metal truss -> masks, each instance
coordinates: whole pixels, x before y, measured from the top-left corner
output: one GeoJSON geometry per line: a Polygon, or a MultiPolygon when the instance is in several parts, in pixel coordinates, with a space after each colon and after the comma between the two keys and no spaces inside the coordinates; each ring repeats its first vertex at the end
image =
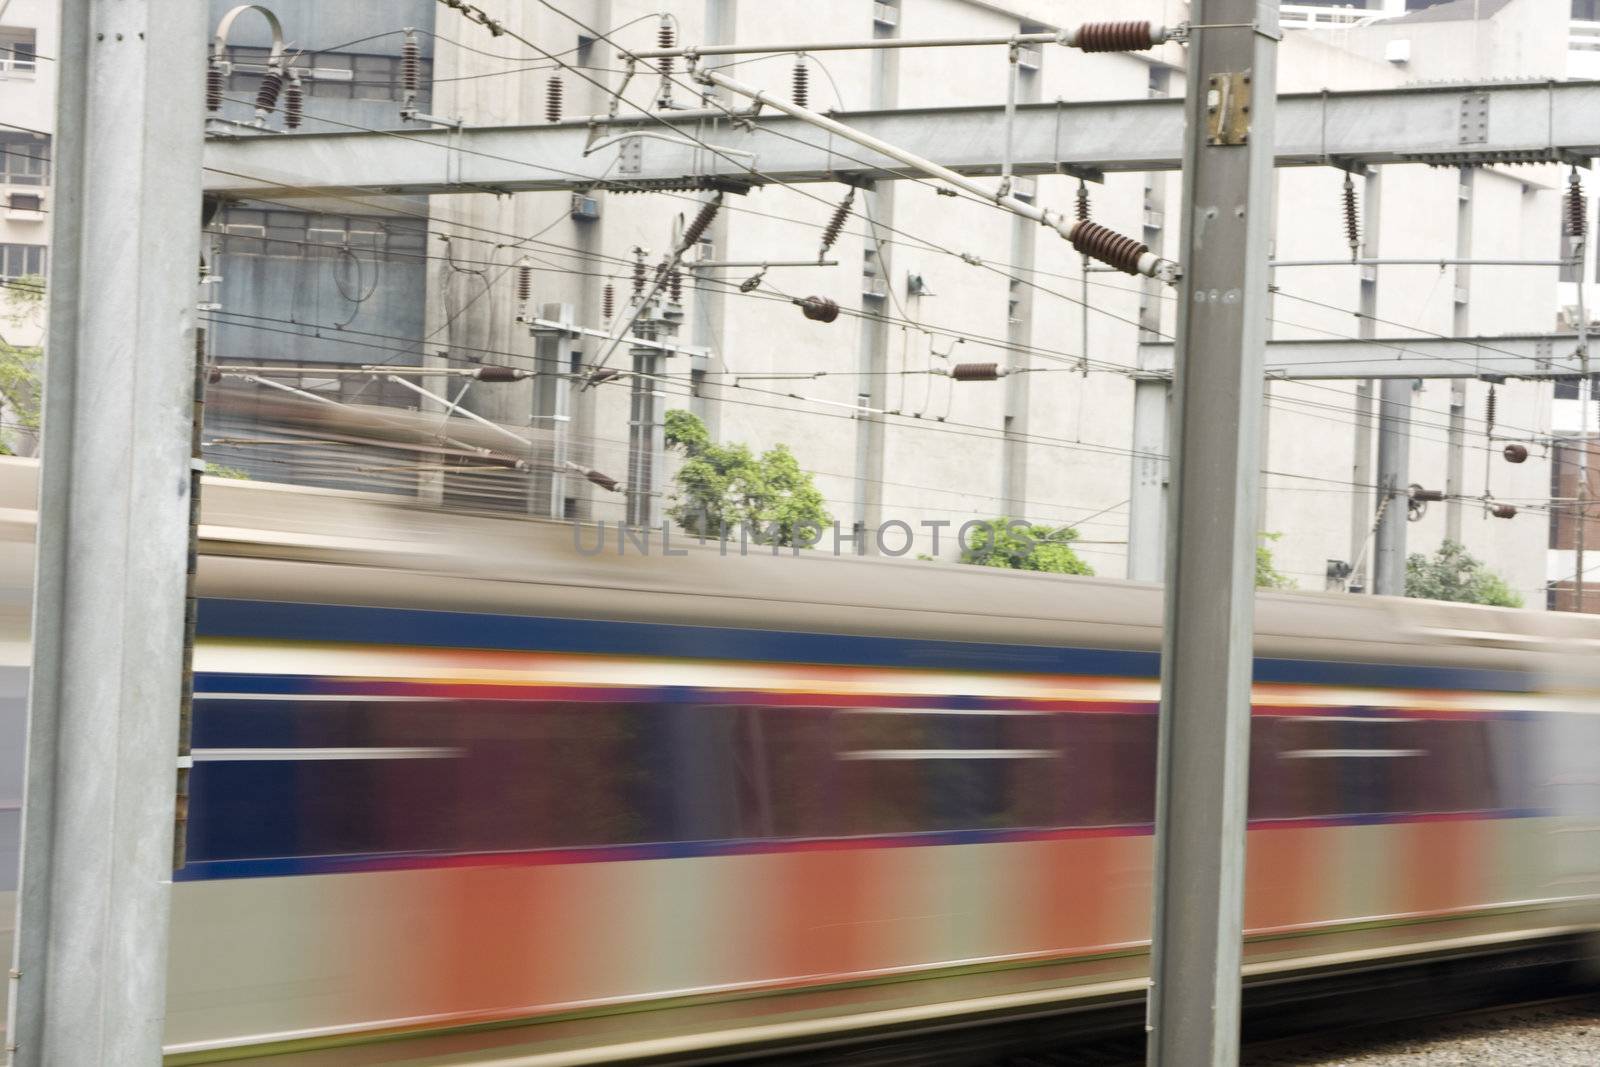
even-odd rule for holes
{"type": "MultiPolygon", "coordinates": [[[[741,188],[762,184],[908,177],[904,164],[786,116],[702,110],[616,118],[601,116],[550,125],[265,136],[212,135],[206,147],[205,189],[210,195],[239,199],[269,189],[276,198],[334,193],[422,194],[543,190],[741,188]]],[[[1586,161],[1600,154],[1600,82],[1545,81],[1450,85],[1279,96],[1275,156],[1276,166],[1336,165],[1350,169],[1389,162],[1449,165],[1586,161]]],[[[1184,149],[1182,98],[1017,105],[1011,153],[1015,175],[1175,170],[1184,149]]],[[[1005,106],[839,112],[833,116],[865,134],[966,175],[999,175],[1006,152],[1005,106]]]]}

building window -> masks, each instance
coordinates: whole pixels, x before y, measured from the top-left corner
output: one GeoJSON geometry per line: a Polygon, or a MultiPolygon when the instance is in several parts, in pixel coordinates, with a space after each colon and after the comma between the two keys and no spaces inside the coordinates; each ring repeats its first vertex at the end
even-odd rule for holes
{"type": "Polygon", "coordinates": [[[1576,20],[1593,21],[1600,21],[1600,0],[1573,0],[1571,17],[1576,20]]]}
{"type": "MultiPolygon", "coordinates": [[[[306,95],[310,98],[350,100],[403,101],[404,91],[401,82],[401,56],[329,52],[307,54],[297,57],[292,67],[299,72],[306,95]]],[[[269,49],[238,46],[227,48],[227,59],[234,65],[228,81],[228,96],[243,101],[253,101],[267,67],[269,49]]],[[[425,106],[432,79],[432,60],[424,57],[421,64],[419,107],[425,106]]]]}
{"type": "Polygon", "coordinates": [[[42,197],[35,193],[10,193],[7,199],[9,210],[16,211],[40,212],[44,209],[42,197]]]}
{"type": "Polygon", "coordinates": [[[0,132],[0,184],[41,186],[49,184],[50,138],[17,132],[0,132]]]}
{"type": "Polygon", "coordinates": [[[8,281],[23,277],[36,276],[44,277],[47,261],[45,245],[0,243],[0,280],[8,281]]]}
{"type": "Polygon", "coordinates": [[[230,208],[220,216],[218,222],[224,235],[222,249],[225,255],[303,257],[320,251],[345,249],[364,256],[421,260],[426,251],[426,232],[421,226],[396,222],[390,218],[363,216],[334,216],[292,211],[230,208]]]}
{"type": "Polygon", "coordinates": [[[36,34],[33,29],[0,27],[0,77],[14,74],[30,76],[35,73],[37,66],[36,34]]]}

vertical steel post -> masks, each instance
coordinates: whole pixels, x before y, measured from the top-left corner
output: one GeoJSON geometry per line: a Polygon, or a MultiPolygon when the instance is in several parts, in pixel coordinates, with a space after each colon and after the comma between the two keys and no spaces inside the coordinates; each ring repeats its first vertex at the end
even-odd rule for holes
{"type": "Polygon", "coordinates": [[[1135,377],[1128,542],[1127,579],[1152,582],[1162,580],[1165,543],[1169,443],[1167,438],[1172,382],[1165,376],[1135,377]]]}
{"type": "MultiPolygon", "coordinates": [[[[1372,583],[1366,578],[1366,565],[1363,561],[1372,527],[1377,500],[1370,490],[1373,480],[1373,406],[1375,387],[1372,378],[1357,381],[1355,393],[1355,453],[1352,482],[1351,552],[1352,569],[1345,588],[1372,592],[1372,583]]],[[[1377,258],[1381,253],[1381,214],[1382,170],[1374,166],[1366,175],[1363,184],[1361,251],[1365,258],[1377,258]]],[[[1359,336],[1364,339],[1375,338],[1379,266],[1359,266],[1359,336]]]]}
{"type": "MultiPolygon", "coordinates": [[[[1463,496],[1465,492],[1465,469],[1467,382],[1463,379],[1453,379],[1450,384],[1446,486],[1446,538],[1458,543],[1462,542],[1463,496]]],[[[1471,258],[1473,243],[1473,210],[1477,168],[1463,165],[1458,172],[1456,244],[1456,258],[1471,258]]],[[[1453,298],[1453,337],[1470,336],[1470,297],[1472,280],[1470,265],[1455,266],[1456,282],[1453,298]]]]}
{"type": "Polygon", "coordinates": [[[1405,564],[1407,552],[1410,418],[1414,390],[1412,380],[1391,378],[1380,381],[1378,412],[1377,499],[1380,509],[1375,532],[1371,590],[1378,595],[1403,596],[1405,591],[1405,564]]]}
{"type": "Polygon", "coordinates": [[[204,64],[205,7],[188,0],[64,0],[62,18],[47,359],[21,870],[9,1033],[12,1064],[153,1066],[161,1062],[186,590],[196,282],[200,251],[202,104],[195,77],[204,64]]]}
{"type": "MultiPolygon", "coordinates": [[[[1589,490],[1589,458],[1591,443],[1589,428],[1590,403],[1593,392],[1593,383],[1590,378],[1589,331],[1586,296],[1587,278],[1586,234],[1581,232],[1573,236],[1574,258],[1577,268],[1577,316],[1578,351],[1580,357],[1578,461],[1577,467],[1575,549],[1574,610],[1579,613],[1586,612],[1586,586],[1585,561],[1589,490]]],[[[1586,201],[1582,212],[1587,215],[1586,201]]]]}
{"type": "Polygon", "coordinates": [[[1412,379],[1383,379],[1379,387],[1378,491],[1380,504],[1387,502],[1377,526],[1373,567],[1373,591],[1380,595],[1403,596],[1405,592],[1409,486],[1408,478],[1411,407],[1414,389],[1412,379]]]}
{"type": "Polygon", "coordinates": [[[1262,404],[1279,5],[1265,0],[1195,0],[1188,72],[1177,353],[1172,422],[1172,468],[1158,765],[1149,1062],[1155,1067],[1226,1066],[1237,1062],[1251,683],[1260,411],[1262,404]]]}

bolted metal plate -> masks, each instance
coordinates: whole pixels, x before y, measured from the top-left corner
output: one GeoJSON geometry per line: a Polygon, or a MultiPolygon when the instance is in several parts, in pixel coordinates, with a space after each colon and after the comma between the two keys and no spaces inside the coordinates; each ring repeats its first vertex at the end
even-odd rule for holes
{"type": "Polygon", "coordinates": [[[1250,127],[1251,75],[1247,72],[1233,72],[1211,75],[1208,80],[1207,109],[1207,142],[1212,145],[1243,145],[1248,143],[1250,127]]]}
{"type": "Polygon", "coordinates": [[[1460,144],[1481,144],[1488,142],[1489,124],[1489,96],[1485,93],[1471,93],[1460,96],[1458,138],[1460,144]]]}

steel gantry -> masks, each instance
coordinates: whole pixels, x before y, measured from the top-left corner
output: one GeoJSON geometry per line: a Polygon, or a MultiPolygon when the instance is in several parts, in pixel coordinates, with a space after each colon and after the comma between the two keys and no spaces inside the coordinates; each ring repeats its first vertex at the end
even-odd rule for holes
{"type": "MultiPolygon", "coordinates": [[[[205,190],[216,197],[240,198],[270,190],[275,198],[351,192],[399,194],[662,188],[895,179],[908,175],[904,163],[859,145],[842,145],[837,137],[795,118],[728,108],[577,119],[555,125],[255,136],[212,135],[206,147],[205,190]]],[[[1458,164],[1574,161],[1600,155],[1600,82],[1515,82],[1279,96],[1274,156],[1276,166],[1353,165],[1392,163],[1458,164]]],[[[1017,104],[1010,153],[1015,175],[1176,170],[1181,164],[1184,128],[1182,99],[1142,99],[1098,102],[1017,104]]],[[[1004,105],[836,112],[831,117],[870,137],[967,176],[1000,175],[1007,153],[1004,105]]]]}

